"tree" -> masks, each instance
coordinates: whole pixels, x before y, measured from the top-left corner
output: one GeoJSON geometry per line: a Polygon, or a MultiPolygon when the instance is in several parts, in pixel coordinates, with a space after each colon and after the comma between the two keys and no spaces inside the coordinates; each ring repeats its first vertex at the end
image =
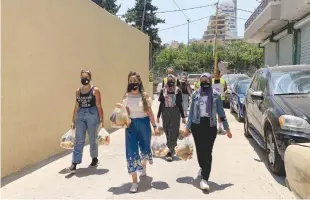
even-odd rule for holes
{"type": "MultiPolygon", "coordinates": [[[[150,38],[150,41],[152,46],[152,50],[153,54],[157,51],[159,51],[161,46],[161,39],[158,35],[158,28],[154,28],[159,24],[161,23],[165,23],[165,20],[158,18],[155,13],[158,9],[156,6],[152,5],[152,0],[146,0],[145,15],[144,20],[143,27],[142,31],[147,34],[150,38]]],[[[136,2],[134,7],[130,9],[128,9],[125,15],[126,23],[130,24],[134,27],[140,30],[141,30],[143,14],[144,6],[144,0],[135,0],[136,2]]]]}
{"type": "Polygon", "coordinates": [[[93,2],[94,2],[98,5],[106,10],[110,13],[114,15],[116,15],[119,10],[121,6],[122,5],[117,5],[116,2],[118,0],[93,0],[93,2]]]}

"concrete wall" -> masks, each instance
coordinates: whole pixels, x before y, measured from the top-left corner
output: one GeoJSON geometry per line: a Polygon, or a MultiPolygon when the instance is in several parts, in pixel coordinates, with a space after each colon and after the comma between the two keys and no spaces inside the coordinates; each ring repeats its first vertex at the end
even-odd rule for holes
{"type": "Polygon", "coordinates": [[[75,102],[75,91],[80,85],[79,75],[81,68],[92,69],[94,84],[101,89],[103,97],[103,106],[107,123],[116,102],[120,101],[126,89],[128,71],[133,70],[141,72],[144,83],[148,84],[149,52],[148,36],[122,22],[89,0],[2,0],[2,45],[2,72],[1,76],[2,86],[2,138],[1,142],[2,160],[2,177],[26,167],[62,151],[59,146],[59,139],[70,127],[73,107],[75,102]]]}

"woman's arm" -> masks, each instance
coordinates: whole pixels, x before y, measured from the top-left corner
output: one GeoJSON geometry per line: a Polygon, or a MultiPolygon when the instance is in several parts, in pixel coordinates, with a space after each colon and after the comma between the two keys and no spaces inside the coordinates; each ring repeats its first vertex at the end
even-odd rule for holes
{"type": "Polygon", "coordinates": [[[100,120],[100,124],[101,122],[102,127],[104,127],[104,114],[101,102],[101,95],[100,90],[96,87],[95,86],[94,93],[96,94],[94,94],[96,98],[96,104],[99,114],[100,120]]]}
{"type": "Polygon", "coordinates": [[[77,101],[77,100],[79,93],[79,88],[76,92],[75,105],[74,107],[72,121],[71,128],[75,128],[75,126],[76,114],[79,107],[79,105],[77,101]]]}
{"type": "Polygon", "coordinates": [[[182,93],[180,90],[177,94],[176,99],[177,97],[176,102],[177,100],[176,104],[180,112],[182,119],[186,118],[185,117],[184,111],[182,103],[182,93]]]}
{"type": "Polygon", "coordinates": [[[218,115],[223,124],[225,131],[229,131],[229,126],[226,116],[223,106],[223,102],[222,101],[220,93],[216,101],[217,103],[217,109],[218,115]]]}
{"type": "Polygon", "coordinates": [[[191,129],[191,125],[193,116],[194,102],[194,98],[196,93],[193,93],[192,97],[191,98],[191,103],[189,113],[187,122],[186,127],[189,131],[191,129]]]}
{"type": "Polygon", "coordinates": [[[159,96],[158,101],[160,102],[159,105],[159,106],[157,114],[157,119],[159,119],[161,115],[162,112],[164,111],[165,99],[163,92],[163,90],[161,90],[159,96]]]}

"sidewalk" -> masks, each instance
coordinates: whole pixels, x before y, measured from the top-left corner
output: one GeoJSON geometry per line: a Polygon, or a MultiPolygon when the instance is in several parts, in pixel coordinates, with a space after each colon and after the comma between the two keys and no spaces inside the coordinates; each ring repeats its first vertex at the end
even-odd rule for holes
{"type": "MultiPolygon", "coordinates": [[[[91,169],[87,168],[91,161],[89,153],[89,146],[85,146],[83,161],[75,175],[66,174],[64,169],[70,165],[71,161],[71,153],[27,175],[12,182],[1,188],[2,198],[7,199],[16,198],[31,199],[35,198],[46,199],[144,199],[204,199],[208,198],[212,199],[219,198],[270,198],[274,199],[287,198],[293,199],[293,195],[283,186],[278,183],[269,173],[256,151],[243,136],[243,129],[241,124],[234,121],[233,116],[228,115],[232,131],[234,135],[231,141],[225,136],[219,135],[215,145],[213,160],[213,167],[210,180],[211,192],[207,195],[203,193],[198,189],[200,180],[196,178],[198,166],[195,154],[192,160],[186,161],[176,161],[169,163],[160,158],[154,158],[154,164],[148,167],[147,172],[148,176],[144,178],[140,181],[139,193],[133,194],[129,194],[129,190],[131,178],[127,173],[125,154],[125,143],[124,130],[118,130],[111,135],[111,144],[108,146],[101,146],[99,149],[99,155],[100,164],[97,169],[91,169]]],[[[155,96],[154,105],[154,113],[156,114],[158,103],[157,105],[155,96]]]]}

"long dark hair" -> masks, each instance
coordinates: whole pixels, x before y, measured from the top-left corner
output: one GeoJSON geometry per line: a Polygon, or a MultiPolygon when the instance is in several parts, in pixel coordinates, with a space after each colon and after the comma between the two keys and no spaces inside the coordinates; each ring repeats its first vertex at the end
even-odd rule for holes
{"type": "Polygon", "coordinates": [[[135,76],[136,76],[138,80],[140,83],[139,87],[139,91],[141,94],[143,104],[143,108],[146,113],[147,111],[148,113],[149,109],[147,102],[148,95],[144,90],[144,88],[140,74],[137,72],[135,72],[131,71],[128,76],[127,84],[128,82],[127,89],[127,93],[131,92],[129,85],[129,81],[130,77],[135,76]]]}

